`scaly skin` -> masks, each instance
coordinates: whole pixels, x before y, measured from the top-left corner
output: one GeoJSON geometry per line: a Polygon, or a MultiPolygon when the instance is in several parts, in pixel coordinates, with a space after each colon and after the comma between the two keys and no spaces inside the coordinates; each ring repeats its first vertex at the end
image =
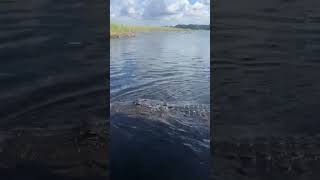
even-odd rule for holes
{"type": "Polygon", "coordinates": [[[120,113],[126,114],[129,116],[146,118],[156,120],[164,121],[171,118],[188,120],[192,120],[194,121],[198,120],[209,124],[210,116],[210,106],[205,104],[197,105],[191,105],[187,103],[172,104],[157,100],[143,99],[139,99],[132,102],[117,102],[111,103],[110,108],[111,106],[110,112],[111,114],[120,113]]]}

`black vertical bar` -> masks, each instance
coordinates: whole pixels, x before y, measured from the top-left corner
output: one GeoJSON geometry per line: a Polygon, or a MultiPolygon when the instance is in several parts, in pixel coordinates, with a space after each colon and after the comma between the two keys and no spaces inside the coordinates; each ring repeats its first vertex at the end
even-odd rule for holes
{"type": "Polygon", "coordinates": [[[282,179],[317,179],[320,175],[318,170],[320,165],[320,160],[316,158],[319,151],[319,117],[318,112],[320,93],[319,72],[319,35],[318,30],[320,26],[319,19],[319,1],[303,1],[278,0],[262,1],[246,0],[242,1],[230,0],[218,0],[213,3],[212,15],[213,19],[213,103],[214,107],[212,125],[212,148],[214,179],[282,179]]]}
{"type": "Polygon", "coordinates": [[[63,1],[51,0],[45,0],[25,1],[14,0],[0,2],[0,123],[0,180],[15,179],[60,179],[106,179],[108,175],[108,160],[107,147],[108,125],[107,121],[108,109],[108,70],[109,66],[108,57],[108,29],[109,20],[107,11],[109,3],[103,0],[67,0],[63,1]]]}

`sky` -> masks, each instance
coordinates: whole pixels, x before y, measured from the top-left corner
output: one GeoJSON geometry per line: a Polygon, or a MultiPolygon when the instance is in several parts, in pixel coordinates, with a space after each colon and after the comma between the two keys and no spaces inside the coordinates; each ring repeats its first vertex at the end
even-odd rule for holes
{"type": "Polygon", "coordinates": [[[163,26],[166,25],[170,26],[180,24],[210,24],[210,0],[111,0],[110,6],[110,10],[111,22],[115,22],[119,23],[137,25],[159,25],[163,26]]]}

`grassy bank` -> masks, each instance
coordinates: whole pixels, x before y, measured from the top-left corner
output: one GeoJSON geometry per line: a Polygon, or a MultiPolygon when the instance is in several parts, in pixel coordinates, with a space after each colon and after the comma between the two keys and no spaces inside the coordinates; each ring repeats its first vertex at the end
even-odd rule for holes
{"type": "Polygon", "coordinates": [[[182,29],[171,27],[152,26],[136,26],[126,25],[111,23],[110,30],[110,34],[111,38],[115,38],[123,36],[134,36],[135,33],[140,32],[160,31],[185,31],[182,29]]]}

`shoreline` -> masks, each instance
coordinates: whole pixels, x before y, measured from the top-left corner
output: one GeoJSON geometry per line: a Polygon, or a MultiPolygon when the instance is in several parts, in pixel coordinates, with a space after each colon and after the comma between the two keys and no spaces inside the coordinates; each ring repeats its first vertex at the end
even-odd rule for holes
{"type": "Polygon", "coordinates": [[[134,37],[137,35],[134,33],[116,33],[112,34],[111,32],[110,37],[110,39],[116,39],[126,37],[131,38],[129,37],[134,37]]]}
{"type": "Polygon", "coordinates": [[[136,37],[136,34],[139,33],[154,32],[176,32],[187,31],[191,31],[189,30],[180,29],[178,30],[158,30],[142,31],[131,32],[125,33],[110,33],[110,39],[126,38],[136,37]]]}
{"type": "Polygon", "coordinates": [[[135,37],[136,35],[136,33],[143,32],[152,32],[159,31],[157,32],[174,31],[188,31],[188,29],[175,28],[171,27],[165,27],[147,26],[134,26],[118,24],[111,24],[110,31],[110,39],[115,39],[125,37],[135,37]]]}

